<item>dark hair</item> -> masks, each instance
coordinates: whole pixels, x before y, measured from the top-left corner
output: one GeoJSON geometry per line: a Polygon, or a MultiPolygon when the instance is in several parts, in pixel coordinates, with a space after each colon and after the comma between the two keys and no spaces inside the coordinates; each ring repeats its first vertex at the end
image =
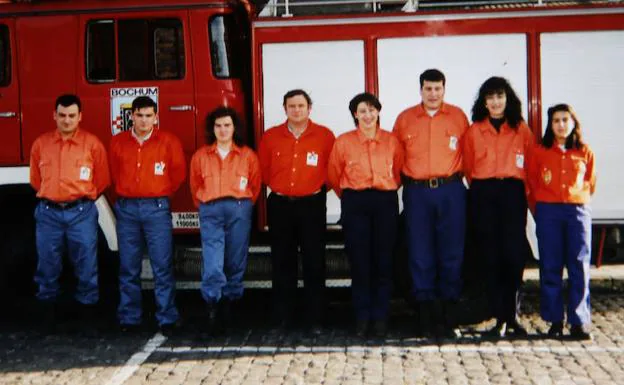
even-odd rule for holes
{"type": "Polygon", "coordinates": [[[503,93],[506,95],[506,106],[504,112],[504,116],[509,126],[513,129],[517,129],[519,123],[523,121],[520,100],[509,83],[505,78],[495,76],[488,79],[481,85],[477,98],[474,103],[472,109],[472,122],[479,122],[484,120],[489,117],[489,112],[486,106],[486,98],[491,95],[503,93]]]}
{"type": "Polygon", "coordinates": [[[210,145],[216,142],[216,136],[214,132],[214,127],[217,119],[229,116],[232,120],[234,126],[233,143],[240,147],[244,145],[244,143],[239,133],[244,130],[244,126],[237,112],[232,108],[224,106],[220,106],[213,110],[208,116],[206,122],[206,131],[205,133],[206,143],[210,145]]]}
{"type": "MultiPolygon", "coordinates": [[[[352,117],[356,126],[358,125],[358,119],[354,115],[357,110],[358,105],[363,102],[369,105],[375,107],[379,111],[381,111],[382,106],[377,97],[371,93],[366,92],[355,95],[357,96],[353,97],[349,103],[349,108],[352,117]]],[[[379,127],[379,118],[377,124],[379,127]]]]}
{"type": "Polygon", "coordinates": [[[73,94],[64,94],[56,98],[54,109],[55,110],[57,110],[58,106],[68,107],[75,104],[78,108],[78,111],[81,112],[81,101],[80,99],[77,95],[73,94]]]}
{"type": "Polygon", "coordinates": [[[551,148],[555,141],[555,136],[552,127],[552,123],[553,117],[556,112],[568,112],[571,116],[574,122],[575,126],[566,139],[565,146],[566,149],[582,149],[585,145],[582,139],[581,128],[581,124],[574,110],[570,105],[562,103],[550,107],[547,112],[548,117],[548,121],[542,141],[542,145],[547,148],[551,148]]]}
{"type": "Polygon", "coordinates": [[[132,105],[131,108],[132,112],[136,111],[140,109],[152,107],[154,110],[154,112],[157,112],[157,104],[154,100],[149,97],[145,96],[139,96],[132,101],[132,105]]]}
{"type": "Polygon", "coordinates": [[[436,69],[427,69],[427,70],[420,74],[420,88],[422,89],[425,80],[426,81],[437,82],[441,81],[444,86],[446,81],[445,76],[440,70],[436,69]]]}
{"type": "Polygon", "coordinates": [[[283,99],[283,106],[286,106],[287,99],[291,98],[295,96],[300,96],[298,95],[304,96],[309,106],[313,105],[312,104],[312,100],[308,93],[305,91],[301,89],[296,89],[288,91],[284,96],[283,99]]]}

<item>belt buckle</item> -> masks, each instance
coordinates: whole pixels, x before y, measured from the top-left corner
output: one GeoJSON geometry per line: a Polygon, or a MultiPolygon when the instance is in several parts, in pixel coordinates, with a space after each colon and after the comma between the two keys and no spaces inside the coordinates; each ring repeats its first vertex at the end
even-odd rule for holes
{"type": "Polygon", "coordinates": [[[428,181],[428,187],[434,189],[439,187],[439,179],[437,178],[430,178],[428,181]]]}

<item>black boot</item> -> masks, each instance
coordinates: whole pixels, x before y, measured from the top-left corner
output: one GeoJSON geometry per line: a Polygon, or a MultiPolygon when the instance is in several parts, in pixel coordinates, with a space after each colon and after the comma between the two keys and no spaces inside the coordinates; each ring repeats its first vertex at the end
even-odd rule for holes
{"type": "Polygon", "coordinates": [[[58,315],[58,306],[56,302],[52,301],[41,301],[40,304],[40,323],[39,328],[42,333],[49,334],[53,334],[57,331],[58,315]]]}
{"type": "Polygon", "coordinates": [[[433,302],[431,301],[420,301],[417,305],[417,336],[422,337],[428,338],[432,337],[432,330],[433,302]]]}
{"type": "Polygon", "coordinates": [[[548,338],[555,339],[560,339],[563,335],[563,322],[559,321],[560,322],[553,322],[550,327],[547,334],[548,338]]]}
{"type": "Polygon", "coordinates": [[[507,333],[507,323],[501,320],[502,319],[497,319],[496,325],[492,328],[486,331],[484,334],[488,337],[492,338],[496,338],[496,339],[505,337],[507,333]]]}
{"type": "Polygon", "coordinates": [[[457,301],[448,300],[443,303],[444,325],[444,331],[441,338],[457,340],[461,338],[462,336],[461,332],[457,324],[457,301]]]}
{"type": "Polygon", "coordinates": [[[229,334],[233,328],[232,323],[234,319],[233,314],[233,301],[226,298],[222,298],[218,306],[218,328],[219,333],[224,333],[229,334]]]}

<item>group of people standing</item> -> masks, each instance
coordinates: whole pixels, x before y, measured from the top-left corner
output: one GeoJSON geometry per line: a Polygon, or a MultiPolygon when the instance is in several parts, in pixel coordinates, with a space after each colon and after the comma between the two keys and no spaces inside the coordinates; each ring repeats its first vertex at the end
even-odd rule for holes
{"type": "MultiPolygon", "coordinates": [[[[282,100],[287,122],[267,130],[260,140],[257,156],[238,136],[244,127],[236,111],[222,106],[211,112],[207,120],[206,143],[191,158],[189,180],[192,197],[199,210],[203,262],[201,294],[208,305],[209,327],[229,321],[232,303],[242,297],[253,205],[264,183],[268,188],[267,210],[272,260],[273,316],[276,329],[287,328],[293,320],[298,273],[297,254],[301,254],[304,288],[304,317],[311,334],[321,334],[324,317],[326,205],[326,192],[332,188],[341,200],[341,220],[351,272],[356,334],[383,336],[387,332],[394,249],[399,230],[398,190],[402,185],[411,290],[418,311],[417,330],[423,336],[438,334],[451,338],[461,338],[456,319],[462,286],[461,271],[465,244],[467,204],[471,206],[478,255],[485,260],[489,304],[497,323],[487,334],[498,337],[527,335],[518,317],[518,295],[528,248],[525,233],[528,207],[535,213],[540,254],[542,318],[551,323],[549,337],[563,336],[562,270],[565,265],[569,274],[568,321],[572,338],[590,339],[589,276],[591,220],[588,204],[595,185],[594,155],[581,138],[581,125],[570,106],[562,104],[548,109],[548,122],[541,145],[536,145],[531,130],[522,119],[520,100],[505,78],[492,77],[482,85],[472,110],[472,126],[461,109],[444,101],[446,82],[443,72],[431,68],[420,75],[421,103],[400,113],[391,133],[379,127],[380,101],[370,93],[357,94],[348,105],[356,128],[335,138],[331,130],[310,120],[312,100],[303,89],[288,91],[282,100]]],[[[172,227],[169,199],[186,178],[186,166],[180,142],[172,133],[154,128],[158,109],[152,98],[138,97],[132,104],[133,129],[113,137],[108,155],[98,139],[77,127],[81,117],[80,100],[71,94],[57,98],[54,116],[58,129],[37,139],[31,152],[31,182],[41,200],[36,209],[39,299],[52,306],[57,296],[61,256],[66,238],[78,280],[76,299],[87,308],[98,302],[96,249],[97,211],[93,202],[109,184],[109,168],[117,197],[115,205],[120,254],[120,300],[117,318],[123,331],[138,328],[141,323],[140,275],[143,245],[147,245],[154,275],[158,322],[163,332],[172,332],[178,321],[172,265],[172,227]]]]}

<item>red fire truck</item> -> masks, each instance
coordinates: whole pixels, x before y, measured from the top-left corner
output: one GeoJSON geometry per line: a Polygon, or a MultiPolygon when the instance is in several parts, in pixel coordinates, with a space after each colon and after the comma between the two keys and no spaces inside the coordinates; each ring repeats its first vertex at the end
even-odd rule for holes
{"type": "MultiPolygon", "coordinates": [[[[599,185],[593,204],[597,255],[619,258],[619,225],[624,219],[624,181],[618,168],[624,163],[624,130],[620,129],[621,94],[624,89],[624,4],[623,0],[582,2],[534,0],[445,1],[441,0],[335,0],[330,2],[303,0],[257,2],[217,0],[34,0],[17,4],[0,4],[0,233],[0,281],[9,288],[31,281],[34,258],[33,190],[28,186],[29,152],[35,137],[54,127],[51,118],[55,96],[70,91],[83,99],[83,128],[97,134],[106,146],[114,134],[130,128],[129,103],[137,95],[147,95],[159,102],[159,128],[172,131],[181,139],[188,158],[204,142],[205,115],[218,105],[231,105],[248,118],[247,131],[240,133],[255,147],[266,128],[285,120],[280,97],[289,89],[305,88],[314,99],[312,118],[340,133],[353,128],[346,104],[354,94],[367,90],[378,95],[383,104],[381,127],[390,130],[399,111],[418,102],[418,74],[428,67],[440,68],[447,76],[446,100],[469,111],[479,86],[488,76],[499,75],[509,79],[523,101],[525,119],[539,136],[547,106],[564,101],[576,107],[585,127],[585,136],[597,154],[599,185]]],[[[200,260],[197,213],[191,201],[187,185],[173,197],[173,220],[176,236],[176,271],[181,282],[199,276],[200,260]]],[[[252,238],[248,282],[260,280],[268,269],[268,247],[263,245],[266,220],[264,201],[260,199],[256,212],[258,226],[252,238]]],[[[101,259],[118,249],[108,195],[98,199],[103,245],[101,259]]],[[[345,258],[328,259],[331,278],[342,278],[346,270],[345,258]]],[[[334,195],[328,201],[328,227],[337,228],[339,203],[334,195]]],[[[330,254],[341,249],[339,232],[330,232],[330,254]]]]}

